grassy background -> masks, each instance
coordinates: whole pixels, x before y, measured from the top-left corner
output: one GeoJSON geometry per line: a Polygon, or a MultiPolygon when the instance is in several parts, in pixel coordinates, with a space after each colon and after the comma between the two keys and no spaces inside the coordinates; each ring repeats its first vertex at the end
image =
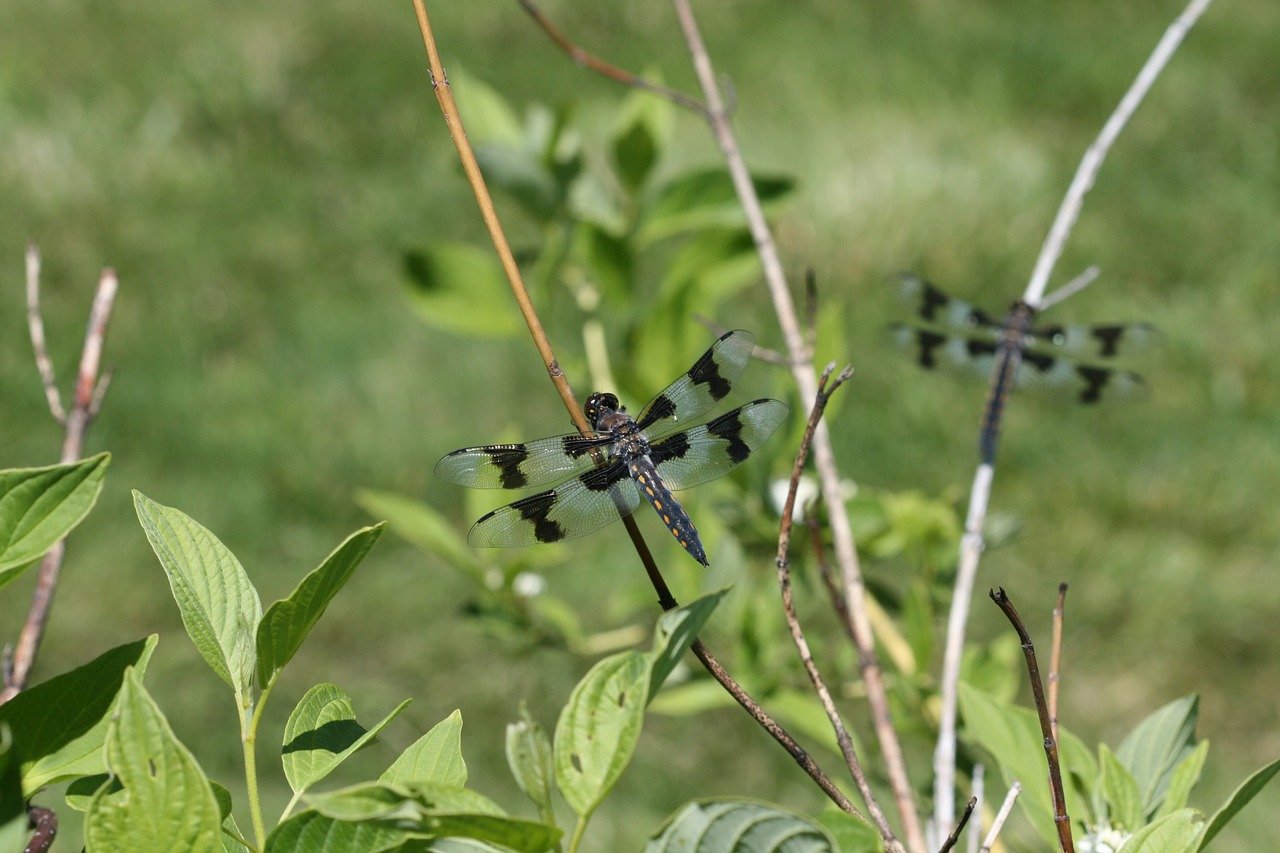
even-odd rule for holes
{"type": "MultiPolygon", "coordinates": [[[[280,596],[364,517],[351,500],[359,486],[398,490],[457,508],[458,491],[433,482],[430,467],[440,453],[515,426],[532,438],[564,423],[527,344],[463,341],[423,328],[403,309],[400,253],[435,239],[483,239],[435,106],[409,5],[349,2],[79,4],[17,0],[0,12],[0,381],[0,466],[47,464],[60,446],[31,364],[22,311],[22,245],[31,238],[44,250],[46,326],[62,378],[71,376],[96,271],[112,264],[123,281],[106,355],[118,372],[89,450],[111,449],[114,461],[100,506],[76,534],[37,675],[40,679],[151,631],[163,638],[149,680],[175,727],[214,776],[230,782],[238,764],[233,705],[184,638],[161,572],[132,516],[130,488],[188,512],[219,534],[247,566],[267,601],[280,596]]],[[[1089,741],[1115,741],[1149,710],[1191,690],[1203,693],[1201,734],[1215,743],[1196,805],[1211,810],[1247,772],[1280,753],[1278,545],[1280,382],[1273,337],[1280,208],[1279,66],[1275,61],[1280,7],[1262,0],[1213,7],[1172,63],[1105,166],[1061,267],[1060,281],[1097,262],[1103,279],[1054,313],[1058,320],[1148,319],[1162,327],[1166,345],[1140,365],[1156,389],[1150,405],[1085,413],[1017,401],[1007,427],[992,509],[1022,519],[1020,538],[987,556],[980,579],[1047,613],[1057,581],[1072,582],[1064,720],[1089,741]]],[[[981,391],[921,375],[881,351],[876,329],[896,313],[880,282],[909,267],[995,310],[1019,292],[1078,159],[1180,4],[939,3],[706,4],[699,10],[712,55],[732,83],[742,144],[753,167],[798,175],[801,189],[777,226],[788,266],[816,268],[830,309],[843,311],[857,377],[834,430],[845,472],[867,488],[945,490],[968,483],[981,391]]],[[[513,803],[501,764],[501,729],[524,697],[546,723],[588,661],[546,650],[513,659],[458,612],[462,586],[445,570],[389,537],[334,606],[276,693],[276,732],[294,697],[321,678],[345,687],[369,719],[410,695],[417,701],[366,760],[374,768],[455,707],[463,708],[475,788],[513,803]]],[[[784,756],[734,712],[688,720],[652,719],[620,795],[597,821],[594,850],[628,849],[689,797],[737,793],[816,810],[821,800],[784,756]]],[[[597,144],[621,93],[558,56],[510,2],[484,1],[432,9],[445,60],[491,82],[516,103],[573,101],[597,144]]],[[[670,84],[694,88],[671,12],[661,5],[547,3],[547,10],[585,45],[628,68],[659,68],[670,84]]],[[[557,591],[579,602],[594,628],[612,627],[618,574],[591,568],[625,548],[618,530],[582,542],[583,567],[550,578],[557,591]]],[[[1274,837],[1280,794],[1268,790],[1217,849],[1260,850],[1274,837]]],[[[715,150],[696,120],[679,119],[674,167],[715,161],[715,150]]],[[[766,300],[756,292],[729,319],[777,342],[766,300]]],[[[0,635],[14,638],[31,585],[28,577],[0,599],[0,635]]],[[[994,611],[979,608],[972,627],[978,637],[1004,631],[994,611]]]]}

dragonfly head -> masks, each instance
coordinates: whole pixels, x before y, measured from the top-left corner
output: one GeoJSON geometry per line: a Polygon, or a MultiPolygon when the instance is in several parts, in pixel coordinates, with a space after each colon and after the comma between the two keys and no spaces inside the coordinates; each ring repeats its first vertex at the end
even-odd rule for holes
{"type": "Polygon", "coordinates": [[[588,397],[584,407],[584,413],[588,421],[599,430],[601,417],[621,410],[617,396],[611,393],[597,392],[588,397]]]}

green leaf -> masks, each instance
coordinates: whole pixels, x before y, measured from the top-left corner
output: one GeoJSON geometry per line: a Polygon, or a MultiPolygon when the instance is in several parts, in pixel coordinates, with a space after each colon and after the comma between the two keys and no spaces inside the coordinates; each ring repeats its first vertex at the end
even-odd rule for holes
{"type": "Polygon", "coordinates": [[[554,741],[555,776],[563,797],[577,815],[584,818],[595,809],[615,783],[629,761],[640,733],[648,691],[651,663],[650,656],[632,651],[613,655],[598,662],[575,687],[558,721],[554,741]]]}
{"type": "Polygon", "coordinates": [[[555,846],[562,834],[558,828],[544,824],[502,816],[463,814],[459,815],[435,815],[427,822],[428,830],[432,835],[452,838],[465,838],[498,845],[505,850],[513,850],[519,853],[543,853],[555,846]]]}
{"type": "Polygon", "coordinates": [[[701,597],[690,603],[665,613],[658,620],[654,640],[652,672],[650,677],[648,701],[652,700],[665,680],[675,668],[697,637],[698,632],[730,590],[724,589],[701,597]]]}
{"type": "Polygon", "coordinates": [[[20,761],[10,726],[0,721],[0,853],[16,853],[23,850],[30,833],[22,786],[20,761]]]}
{"type": "Polygon", "coordinates": [[[1202,768],[1206,759],[1209,746],[1209,740],[1202,740],[1197,744],[1196,748],[1173,769],[1168,786],[1156,816],[1161,817],[1185,807],[1191,791],[1199,779],[1202,768]]]}
{"type": "Polygon", "coordinates": [[[485,569],[475,552],[457,532],[456,527],[437,511],[420,501],[389,492],[370,490],[358,490],[355,501],[373,516],[387,519],[393,532],[425,552],[441,558],[479,585],[487,588],[484,576],[485,569]]]}
{"type": "MultiPolygon", "coordinates": [[[[1033,710],[1008,705],[962,681],[959,685],[959,702],[966,736],[973,739],[995,759],[1007,785],[1018,779],[1025,789],[1017,802],[1049,844],[1057,845],[1057,835],[1054,829],[1046,759],[1038,718],[1033,710]]],[[[1077,819],[1085,813],[1085,804],[1074,785],[1068,783],[1068,778],[1077,778],[1090,788],[1099,773],[1090,751],[1081,741],[1064,728],[1059,728],[1059,756],[1066,787],[1067,813],[1077,819]]]]}
{"type": "Polygon", "coordinates": [[[0,470],[0,579],[13,568],[24,567],[44,554],[83,520],[93,506],[101,490],[110,458],[107,452],[73,463],[36,468],[0,470]]]}
{"type": "Polygon", "coordinates": [[[408,823],[421,823],[429,810],[423,798],[405,788],[378,783],[362,783],[337,790],[310,795],[306,798],[310,806],[320,813],[335,819],[349,821],[392,820],[408,823]]]}
{"type": "Polygon", "coordinates": [[[255,632],[263,613],[257,592],[239,561],[214,534],[180,511],[157,503],[135,490],[133,494],[139,520],[167,575],[185,627],[197,649],[215,672],[235,690],[239,705],[244,708],[254,680],[255,632]]]}
{"type": "Polygon", "coordinates": [[[1198,696],[1193,694],[1177,700],[1157,710],[1136,726],[1116,751],[1116,756],[1129,770],[1137,782],[1141,793],[1142,815],[1150,815],[1155,812],[1169,784],[1173,768],[1196,748],[1195,730],[1198,713],[1198,696]]]}
{"type": "Polygon", "coordinates": [[[565,200],[565,186],[536,153],[527,149],[494,144],[475,146],[475,157],[484,177],[491,186],[508,194],[533,218],[544,223],[555,219],[565,200]]]}
{"type": "Polygon", "coordinates": [[[935,640],[934,613],[927,583],[921,578],[917,578],[907,589],[902,606],[902,618],[904,634],[911,649],[917,671],[922,670],[928,672],[932,667],[935,640]]]}
{"type": "Polygon", "coordinates": [[[658,158],[659,142],[644,114],[637,111],[628,116],[626,121],[616,129],[611,141],[613,161],[622,184],[634,193],[643,186],[658,158]]]}
{"type": "Polygon", "coordinates": [[[689,803],[679,809],[645,846],[644,853],[839,853],[840,849],[821,825],[809,819],[771,805],[743,800],[703,800],[689,803]]]}
{"type": "Polygon", "coordinates": [[[835,841],[840,853],[883,853],[884,848],[883,840],[875,827],[865,820],[832,807],[827,807],[816,819],[827,831],[835,841]]]}
{"type": "Polygon", "coordinates": [[[158,639],[153,636],[114,648],[85,664],[25,690],[0,707],[0,722],[8,725],[24,757],[22,772],[24,788],[28,795],[51,783],[104,772],[106,767],[102,751],[107,732],[110,712],[115,705],[126,672],[131,666],[141,676],[158,639]]]}
{"type": "Polygon", "coordinates": [[[448,81],[453,91],[467,134],[473,145],[488,142],[500,142],[514,147],[523,144],[523,129],[519,114],[502,93],[455,63],[449,66],[448,81]]]}
{"type": "Polygon", "coordinates": [[[507,725],[505,746],[507,761],[517,785],[534,804],[544,819],[549,819],[553,813],[551,800],[552,766],[552,753],[550,741],[543,728],[533,719],[523,701],[520,707],[521,721],[507,725]]]}
{"type": "MultiPolygon", "coordinates": [[[[730,177],[721,168],[687,172],[661,187],[644,212],[640,235],[643,242],[651,242],[683,232],[708,228],[744,227],[745,219],[730,177]]],[[[790,192],[794,186],[793,178],[777,176],[752,176],[753,183],[762,203],[766,204],[779,200],[790,192]]]]}
{"type": "Polygon", "coordinates": [[[379,782],[404,786],[425,782],[461,786],[467,782],[467,771],[461,748],[462,717],[460,710],[455,710],[450,716],[436,725],[401,754],[379,778],[379,782]]]}
{"type": "Polygon", "coordinates": [[[269,834],[264,849],[266,853],[375,853],[394,850],[402,846],[410,837],[407,831],[391,824],[371,822],[347,822],[323,815],[315,811],[304,811],[282,822],[269,834]]]}
{"type": "Polygon", "coordinates": [[[177,740],[161,712],[141,684],[135,671],[128,671],[106,742],[107,767],[122,782],[125,796],[109,794],[105,786],[94,796],[85,819],[85,839],[87,853],[124,851],[177,850],[202,853],[221,850],[220,811],[209,781],[190,752],[177,740]]]}
{"type": "Polygon", "coordinates": [[[306,576],[287,598],[273,603],[258,624],[256,647],[259,686],[265,689],[294,655],[336,594],[343,587],[386,528],[386,522],[354,532],[330,554],[321,565],[306,576]]]}
{"type": "Polygon", "coordinates": [[[282,759],[285,775],[295,793],[301,793],[325,777],[345,759],[366,745],[409,704],[410,699],[402,703],[373,727],[367,731],[356,722],[355,711],[349,696],[333,684],[322,683],[311,688],[298,703],[286,724],[282,749],[282,759]]]}
{"type": "Polygon", "coordinates": [[[1106,745],[1102,744],[1099,749],[1101,773],[1101,790],[1107,805],[1112,825],[1116,825],[1130,832],[1134,832],[1144,825],[1141,797],[1137,782],[1106,745]]]}
{"type": "Polygon", "coordinates": [[[601,291],[602,301],[613,309],[622,312],[626,311],[634,300],[635,258],[630,242],[624,237],[617,236],[599,225],[583,222],[577,228],[577,245],[584,258],[590,274],[601,291]]]}
{"type": "Polygon", "coordinates": [[[1227,799],[1221,808],[1213,815],[1204,831],[1204,835],[1197,849],[1203,850],[1222,828],[1254,798],[1280,770],[1280,759],[1277,759],[1255,772],[1240,785],[1227,799]]]}
{"type": "Polygon", "coordinates": [[[1193,809],[1181,809],[1156,820],[1135,832],[1120,848],[1119,853],[1189,853],[1195,850],[1197,839],[1205,824],[1205,818],[1201,813],[1193,809]]]}
{"type": "Polygon", "coordinates": [[[510,289],[500,266],[490,251],[463,244],[438,242],[427,249],[406,253],[404,261],[410,304],[424,322],[431,327],[473,337],[512,337],[522,328],[517,311],[511,301],[510,289]]]}

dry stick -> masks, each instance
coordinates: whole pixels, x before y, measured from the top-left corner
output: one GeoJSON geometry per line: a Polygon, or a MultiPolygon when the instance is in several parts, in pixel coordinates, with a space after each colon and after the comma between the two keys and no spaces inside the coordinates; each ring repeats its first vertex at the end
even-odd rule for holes
{"type": "Polygon", "coordinates": [[[792,592],[789,553],[796,495],[815,429],[821,418],[831,394],[852,376],[852,368],[846,367],[828,387],[827,382],[835,367],[832,362],[823,372],[807,425],[798,449],[786,499],[782,508],[776,560],[777,574],[785,618],[798,654],[835,733],[837,742],[852,777],[876,826],[889,849],[901,849],[901,844],[896,838],[868,782],[850,736],[836,708],[829,690],[816,666],[797,616],[792,592]]]}
{"type": "MultiPolygon", "coordinates": [[[[985,769],[983,763],[976,763],[973,769],[971,785],[973,798],[978,802],[980,808],[985,808],[985,769]]],[[[979,822],[972,825],[968,835],[969,841],[967,849],[969,853],[977,853],[981,842],[980,836],[981,824],[979,822]]]]}
{"type": "Polygon", "coordinates": [[[1100,275],[1100,268],[1096,265],[1091,265],[1074,278],[1044,297],[1037,307],[1037,311],[1044,311],[1074,295],[1089,286],[1100,275]]]}
{"type": "Polygon", "coordinates": [[[939,849],[939,853],[948,853],[953,850],[961,834],[968,823],[973,813],[978,801],[976,796],[970,798],[955,828],[939,849]]]}
{"type": "MultiPolygon", "coordinates": [[[[843,498],[837,466],[826,421],[819,422],[813,441],[815,463],[829,515],[835,552],[853,624],[860,671],[867,690],[872,719],[903,828],[908,849],[924,853],[926,845],[898,737],[889,714],[889,703],[865,600],[865,587],[843,498]]],[[[804,333],[791,297],[773,237],[731,127],[709,57],[687,0],[673,0],[711,118],[711,127],[722,152],[761,261],[765,279],[792,363],[792,373],[802,399],[816,399],[817,385],[812,362],[807,358],[804,333]]]]}
{"type": "Polygon", "coordinates": [[[562,34],[531,0],[518,0],[520,5],[557,46],[577,64],[626,86],[646,90],[660,95],[708,120],[710,116],[705,106],[694,98],[678,90],[650,82],[637,75],[606,62],[579,47],[562,34]]]}
{"type": "Polygon", "coordinates": [[[1058,699],[1060,683],[1060,669],[1064,618],[1065,612],[1065,599],[1068,583],[1060,583],[1057,604],[1053,612],[1053,628],[1050,667],[1048,678],[1048,711],[1053,738],[1058,739],[1058,699]]]}
{"type": "Polygon", "coordinates": [[[1014,804],[1022,789],[1022,783],[1015,781],[1007,793],[1006,797],[994,820],[981,848],[981,853],[987,853],[991,850],[1011,811],[1014,804]]]}
{"type": "MultiPolygon", "coordinates": [[[[579,429],[590,429],[554,356],[523,282],[468,141],[435,44],[423,0],[414,0],[415,12],[428,56],[433,87],[464,169],[520,309],[552,381],[579,429]]],[[[824,792],[844,811],[854,811],[853,805],[790,734],[761,708],[727,673],[699,640],[690,648],[716,680],[780,743],[824,792]]],[[[665,611],[677,606],[644,541],[633,517],[627,516],[622,519],[659,597],[659,602],[665,611]]]]}
{"type": "MultiPolygon", "coordinates": [[[[938,740],[934,758],[934,794],[935,812],[931,827],[939,836],[948,832],[954,819],[957,687],[965,632],[980,555],[984,545],[982,533],[994,470],[984,462],[978,466],[973,482],[964,536],[961,541],[955,591],[949,616],[940,691],[941,699],[938,740]]],[[[1168,29],[1096,139],[1087,150],[1060,207],[1035,265],[1023,298],[1028,304],[1039,305],[1049,277],[1061,253],[1082,206],[1084,196],[1091,187],[1111,145],[1138,106],[1189,29],[1212,0],[1191,0],[1182,14],[1168,29]]]]}
{"type": "MultiPolygon", "coordinates": [[[[114,271],[107,269],[101,273],[87,326],[71,409],[64,410],[59,399],[55,377],[48,359],[39,307],[39,253],[34,245],[27,249],[28,318],[37,365],[53,417],[64,427],[64,439],[60,460],[65,465],[81,458],[87,431],[100,407],[108,380],[107,375],[100,376],[101,353],[118,285],[114,271]]],[[[5,683],[0,692],[1,705],[26,687],[48,618],[66,550],[66,538],[58,541],[42,560],[30,609],[14,650],[13,659],[5,665],[5,683]]]]}
{"type": "Polygon", "coordinates": [[[990,597],[1004,613],[1018,634],[1023,649],[1034,699],[1043,737],[1049,772],[1050,786],[1054,804],[1054,819],[1061,850],[1065,853],[1075,853],[1069,817],[1066,811],[1065,794],[1060,767],[1058,744],[1050,725],[1048,709],[1032,640],[1016,609],[1003,588],[990,591],[990,597]]]}

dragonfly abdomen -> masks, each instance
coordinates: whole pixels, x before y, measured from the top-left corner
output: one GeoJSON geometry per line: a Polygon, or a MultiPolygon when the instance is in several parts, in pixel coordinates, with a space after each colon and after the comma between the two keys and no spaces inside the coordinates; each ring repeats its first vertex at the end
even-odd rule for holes
{"type": "Polygon", "coordinates": [[[684,550],[705,567],[709,565],[700,537],[690,517],[660,476],[649,456],[640,456],[628,462],[628,470],[640,493],[650,504],[684,550]]]}

